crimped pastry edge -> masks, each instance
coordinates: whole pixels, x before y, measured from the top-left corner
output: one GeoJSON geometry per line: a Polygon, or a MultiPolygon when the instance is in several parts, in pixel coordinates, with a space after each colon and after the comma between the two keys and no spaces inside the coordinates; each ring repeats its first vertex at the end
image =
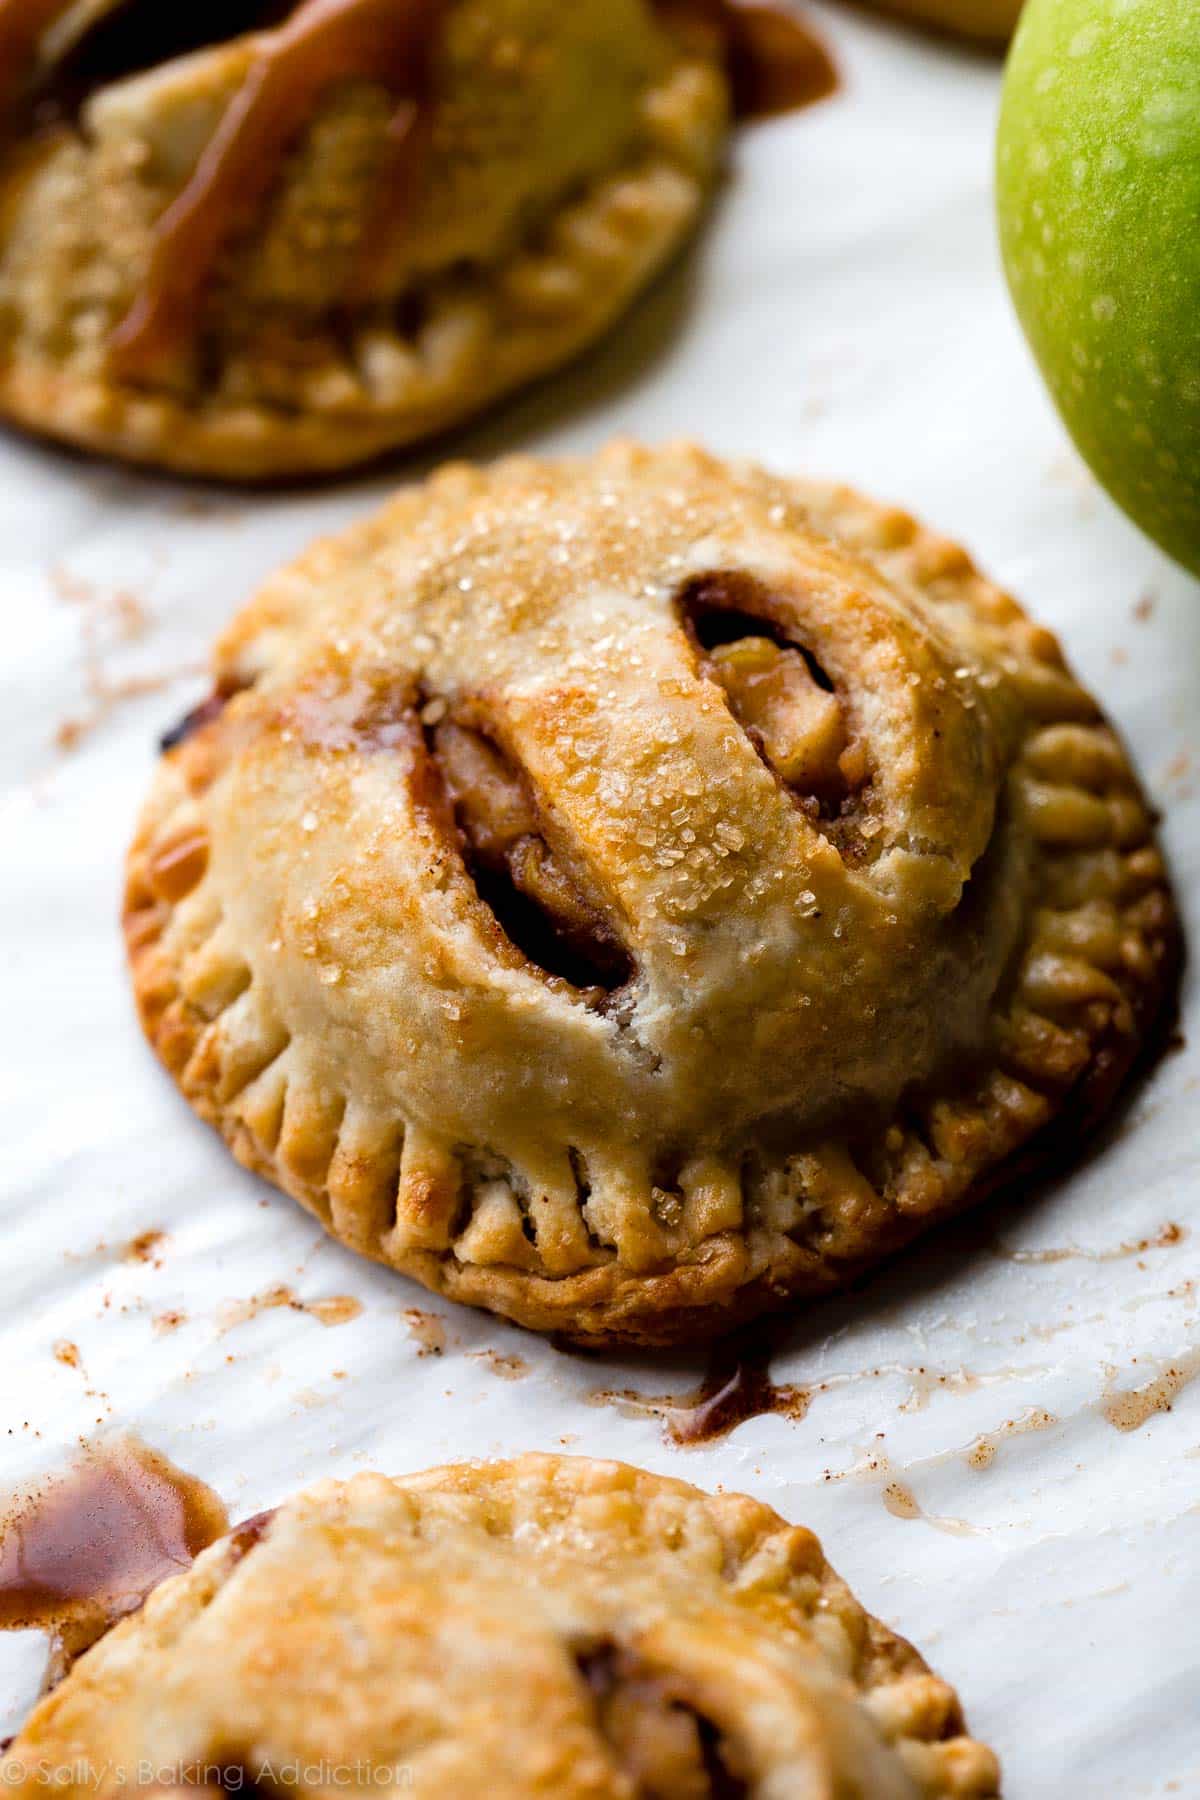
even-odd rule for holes
{"type": "MultiPolygon", "coordinates": [[[[782,1602],[782,1611],[767,1610],[761,1628],[804,1626],[826,1612],[849,1622],[853,1659],[845,1680],[873,1712],[918,1790],[928,1800],[994,1800],[999,1793],[999,1768],[993,1751],[969,1735],[957,1691],[933,1670],[913,1644],[867,1610],[827,1559],[820,1540],[803,1525],[791,1524],[767,1504],[742,1493],[711,1493],[685,1481],[610,1459],[531,1452],[506,1459],[454,1462],[396,1478],[365,1471],[345,1481],[329,1478],[301,1491],[255,1520],[251,1542],[239,1527],[203,1551],[190,1568],[161,1582],[137,1611],[118,1622],[78,1662],[65,1681],[40,1701],[0,1763],[36,1771],[56,1753],[56,1732],[67,1729],[72,1764],[88,1750],[79,1726],[91,1695],[109,1714],[137,1676],[139,1646],[167,1652],[231,1582],[281,1514],[325,1512],[335,1527],[341,1510],[359,1494],[368,1507],[382,1488],[398,1495],[444,1494],[465,1507],[470,1522],[477,1504],[488,1536],[500,1536],[544,1505],[553,1518],[570,1518],[577,1504],[586,1507],[590,1536],[597,1530],[596,1504],[615,1501],[623,1528],[630,1500],[651,1521],[654,1501],[672,1500],[701,1509],[725,1545],[722,1579],[733,1588],[735,1576],[752,1564],[759,1573],[752,1588],[782,1602]]],[[[681,1540],[675,1528],[650,1540],[650,1547],[668,1551],[681,1540]]]]}

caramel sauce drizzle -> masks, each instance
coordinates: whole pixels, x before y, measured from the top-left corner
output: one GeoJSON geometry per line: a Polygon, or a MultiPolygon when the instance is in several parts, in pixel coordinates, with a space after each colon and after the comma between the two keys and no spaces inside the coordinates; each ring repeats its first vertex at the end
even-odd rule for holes
{"type": "Polygon", "coordinates": [[[810,106],[836,92],[839,84],[837,68],[823,43],[789,7],[774,0],[726,0],[727,55],[736,116],[751,121],[779,115],[810,106]]]}
{"type": "MultiPolygon", "coordinates": [[[[109,356],[117,376],[136,381],[160,374],[189,342],[205,288],[239,220],[251,219],[276,179],[281,158],[307,122],[319,97],[337,84],[358,79],[383,84],[397,99],[384,175],[390,209],[410,205],[417,176],[428,155],[432,65],[448,0],[303,0],[286,23],[258,35],[252,64],[188,181],[155,226],[149,266],[138,293],[110,339],[109,356]]],[[[759,119],[810,104],[837,87],[836,70],[820,42],[782,0],[652,0],[670,28],[716,42],[727,63],[738,117],[759,119]]],[[[14,100],[35,61],[39,40],[73,0],[0,0],[0,108],[14,100]]]]}
{"type": "Polygon", "coordinates": [[[708,1445],[727,1437],[750,1419],[773,1413],[798,1421],[805,1417],[813,1394],[809,1388],[774,1381],[770,1365],[787,1324],[765,1319],[739,1330],[712,1345],[699,1384],[678,1393],[645,1394],[636,1389],[595,1391],[590,1397],[593,1403],[615,1403],[621,1411],[660,1419],[666,1442],[682,1448],[708,1445]]]}
{"type": "Polygon", "coordinates": [[[835,92],[839,84],[836,66],[822,42],[785,0],[655,0],[664,21],[684,34],[703,33],[718,43],[727,66],[736,118],[748,121],[772,117],[809,106],[835,92]]]}
{"type": "Polygon", "coordinates": [[[769,1325],[749,1328],[714,1346],[699,1388],[677,1399],[664,1423],[668,1440],[682,1447],[709,1444],[726,1437],[751,1418],[776,1413],[797,1420],[804,1418],[811,1398],[806,1389],[773,1381],[770,1361],[775,1350],[778,1332],[769,1325]]]}
{"type": "Polygon", "coordinates": [[[271,188],[282,155],[306,123],[318,98],[336,84],[356,80],[380,81],[401,101],[391,126],[398,148],[420,141],[419,118],[427,104],[433,52],[446,0],[306,0],[284,25],[259,37],[256,58],[189,180],[157,225],[148,273],[140,293],[111,340],[112,357],[121,374],[135,377],[158,367],[186,339],[202,291],[238,218],[251,213],[271,188]]]}

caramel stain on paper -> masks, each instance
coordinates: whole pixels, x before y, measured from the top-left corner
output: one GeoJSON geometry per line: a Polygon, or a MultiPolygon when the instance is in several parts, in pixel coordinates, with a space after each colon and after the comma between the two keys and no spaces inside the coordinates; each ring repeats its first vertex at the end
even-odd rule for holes
{"type": "Polygon", "coordinates": [[[901,1404],[899,1410],[904,1413],[913,1413],[925,1410],[934,1394],[940,1392],[964,1393],[973,1392],[992,1381],[1004,1378],[998,1372],[983,1377],[962,1368],[942,1371],[921,1365],[914,1368],[897,1367],[893,1370],[879,1370],[880,1373],[897,1373],[908,1376],[912,1383],[908,1397],[901,1404]]]}
{"type": "Polygon", "coordinates": [[[330,1327],[339,1326],[353,1321],[363,1313],[362,1302],[356,1297],[348,1295],[336,1295],[310,1302],[295,1302],[295,1309],[304,1312],[317,1319],[323,1326],[330,1327]]]}
{"type": "Polygon", "coordinates": [[[445,1325],[440,1316],[417,1308],[405,1309],[404,1317],[410,1336],[416,1344],[418,1356],[442,1356],[446,1348],[447,1337],[445,1325]]]}
{"type": "Polygon", "coordinates": [[[526,1359],[518,1355],[501,1353],[490,1348],[471,1353],[472,1360],[484,1362],[493,1374],[502,1379],[513,1381],[522,1379],[530,1373],[530,1365],[526,1359]]]}
{"type": "Polygon", "coordinates": [[[980,1471],[989,1467],[994,1461],[1000,1445],[1005,1439],[1050,1428],[1058,1422],[1055,1415],[1041,1407],[1031,1407],[1017,1417],[1006,1421],[999,1427],[976,1438],[965,1450],[965,1459],[969,1467],[980,1471]]]}
{"type": "Polygon", "coordinates": [[[898,1518],[911,1519],[919,1519],[923,1517],[923,1512],[912,1491],[905,1483],[894,1480],[887,1483],[882,1490],[884,1504],[889,1513],[898,1518]]]}
{"type": "Polygon", "coordinates": [[[926,1511],[911,1487],[893,1467],[886,1453],[880,1448],[873,1448],[852,1468],[835,1474],[827,1471],[825,1477],[826,1481],[838,1481],[855,1478],[864,1479],[878,1484],[885,1509],[895,1518],[920,1521],[945,1534],[956,1536],[986,1536],[986,1529],[961,1518],[936,1515],[926,1511]]]}
{"type": "Polygon", "coordinates": [[[811,1388],[773,1381],[769,1365],[777,1344],[778,1330],[760,1325],[726,1338],[714,1346],[700,1384],[681,1393],[643,1394],[636,1390],[596,1390],[588,1397],[591,1404],[612,1404],[628,1415],[661,1419],[665,1439],[678,1447],[693,1447],[714,1442],[726,1437],[751,1418],[773,1413],[798,1421],[805,1417],[812,1397],[811,1388]]]}
{"type": "MultiPolygon", "coordinates": [[[[757,0],[757,5],[725,4],[721,9],[726,39],[728,68],[736,118],[750,123],[807,108],[839,91],[839,72],[826,46],[792,8],[775,0],[757,0]]],[[[679,0],[667,0],[667,11],[679,7],[679,0]]]]}
{"type": "Polygon", "coordinates": [[[350,1295],[336,1295],[314,1300],[301,1299],[289,1285],[275,1284],[255,1295],[226,1303],[218,1315],[222,1333],[256,1318],[265,1312],[284,1308],[308,1315],[326,1327],[340,1326],[357,1318],[363,1311],[362,1302],[350,1295]]]}
{"type": "Polygon", "coordinates": [[[1200,1372],[1200,1347],[1168,1363],[1159,1373],[1143,1384],[1123,1389],[1113,1385],[1117,1371],[1111,1368],[1106,1371],[1108,1382],[1101,1403],[1102,1416],[1118,1431],[1129,1433],[1139,1429],[1156,1414],[1170,1411],[1179,1395],[1200,1372]]]}
{"type": "Polygon", "coordinates": [[[159,1228],[152,1228],[139,1233],[126,1244],[121,1253],[122,1260],[151,1265],[156,1268],[162,1268],[162,1253],[167,1242],[167,1234],[159,1228]]]}
{"type": "Polygon", "coordinates": [[[1046,1372],[1046,1365],[1026,1365],[976,1373],[965,1368],[941,1369],[928,1365],[880,1364],[860,1370],[838,1372],[800,1384],[776,1383],[770,1375],[769,1361],[774,1339],[759,1328],[760,1337],[745,1333],[727,1343],[740,1346],[740,1350],[718,1347],[699,1386],[680,1393],[645,1394],[635,1389],[599,1389],[587,1396],[590,1404],[611,1404],[628,1416],[661,1418],[666,1440],[677,1445],[711,1442],[730,1433],[751,1417],[773,1412],[800,1422],[816,1397],[848,1386],[899,1376],[910,1382],[908,1395],[899,1403],[899,1411],[908,1414],[925,1410],[935,1394],[961,1394],[1046,1372]]]}
{"type": "Polygon", "coordinates": [[[130,1434],[88,1446],[74,1465],[28,1492],[11,1497],[0,1525],[0,1629],[40,1629],[49,1635],[51,1651],[45,1686],[56,1685],[75,1659],[119,1619],[136,1610],[159,1581],[190,1566],[195,1557],[229,1528],[225,1508],[215,1491],[130,1434]]]}
{"type": "Polygon", "coordinates": [[[1155,1249],[1171,1248],[1183,1242],[1187,1235],[1186,1229],[1176,1222],[1168,1222],[1152,1235],[1113,1246],[1095,1249],[1072,1245],[1055,1248],[1037,1249],[1011,1248],[997,1241],[990,1246],[991,1255],[1020,1264],[1051,1264],[1069,1260],[1080,1260],[1102,1263],[1135,1257],[1155,1249]]]}

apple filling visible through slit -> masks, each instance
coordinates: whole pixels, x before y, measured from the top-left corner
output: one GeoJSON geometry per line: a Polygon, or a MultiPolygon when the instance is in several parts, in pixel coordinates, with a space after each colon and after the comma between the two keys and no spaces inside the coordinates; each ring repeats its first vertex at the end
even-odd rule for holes
{"type": "Polygon", "coordinates": [[[840,799],[847,785],[841,763],[848,746],[842,710],[836,696],[818,685],[802,652],[790,646],[781,648],[768,637],[747,636],[716,648],[709,654],[712,671],[726,693],[732,711],[744,728],[754,733],[767,761],[785,784],[823,800],[840,799]]]}
{"type": "Polygon", "coordinates": [[[478,729],[445,719],[431,729],[431,749],[440,767],[462,842],[463,855],[478,891],[508,937],[529,961],[586,993],[595,1002],[627,983],[632,972],[630,957],[599,908],[549,846],[543,834],[538,811],[525,779],[493,741],[478,729]]]}
{"type": "Polygon", "coordinates": [[[577,1664],[594,1702],[598,1727],[628,1777],[639,1800],[742,1800],[748,1791],[745,1780],[736,1771],[734,1751],[712,1723],[690,1705],[682,1682],[642,1666],[635,1655],[614,1645],[606,1644],[577,1655],[577,1664]]]}
{"type": "Polygon", "coordinates": [[[722,688],[732,714],[798,808],[812,818],[849,863],[866,860],[870,833],[864,814],[869,772],[865,748],[848,718],[842,697],[811,651],[793,639],[780,603],[751,576],[723,571],[691,582],[680,599],[682,621],[701,659],[701,671],[722,688]]]}

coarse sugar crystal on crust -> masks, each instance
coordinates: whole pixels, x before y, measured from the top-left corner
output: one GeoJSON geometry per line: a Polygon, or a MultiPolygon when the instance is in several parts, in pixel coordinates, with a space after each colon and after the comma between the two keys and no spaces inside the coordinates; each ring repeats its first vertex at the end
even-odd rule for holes
{"type": "Polygon", "coordinates": [[[124,926],[145,1031],[194,1108],[222,1132],[239,1159],[298,1198],[344,1243],[453,1297],[583,1341],[667,1342],[712,1337],[754,1314],[833,1289],[1014,1172],[1058,1159],[1110,1106],[1170,987],[1177,939],[1172,900],[1146,805],[1120,742],[1054,642],[950,542],[847,489],[779,479],[689,448],[616,447],[590,460],[449,467],[269,581],[217,645],[214,693],[163,755],[129,858],[124,926]]]}
{"type": "Polygon", "coordinates": [[[729,1800],[786,1795],[791,1800],[986,1800],[999,1792],[995,1756],[966,1734],[957,1697],[908,1644],[866,1613],[826,1562],[816,1537],[748,1497],[701,1490],[616,1463],[529,1454],[506,1463],[452,1466],[394,1480],[373,1473],[321,1484],[204,1552],[192,1569],[157,1588],[137,1615],[116,1626],[37,1708],[0,1769],[14,1795],[37,1792],[38,1770],[60,1770],[55,1790],[105,1799],[122,1790],[115,1771],[148,1768],[173,1790],[281,1792],[295,1768],[319,1791],[375,1791],[384,1784],[458,1800],[485,1792],[499,1800],[729,1800]]]}

